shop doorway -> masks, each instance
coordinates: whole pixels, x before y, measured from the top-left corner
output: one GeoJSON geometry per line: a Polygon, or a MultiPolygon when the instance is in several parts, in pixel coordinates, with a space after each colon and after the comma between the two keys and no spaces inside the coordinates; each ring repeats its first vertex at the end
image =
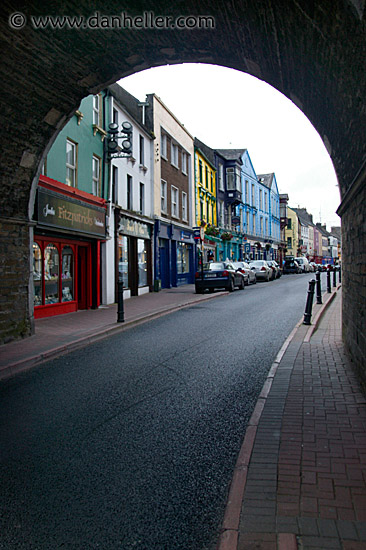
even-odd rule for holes
{"type": "Polygon", "coordinates": [[[78,276],[77,280],[78,296],[78,309],[87,309],[88,284],[88,280],[87,273],[88,275],[87,262],[87,248],[79,245],[78,250],[78,276]]]}

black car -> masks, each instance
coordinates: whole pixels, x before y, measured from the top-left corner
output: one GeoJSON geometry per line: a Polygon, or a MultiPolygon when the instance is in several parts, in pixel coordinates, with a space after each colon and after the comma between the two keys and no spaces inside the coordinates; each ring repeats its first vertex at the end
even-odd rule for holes
{"type": "Polygon", "coordinates": [[[283,273],[286,274],[293,273],[297,273],[295,274],[301,273],[301,269],[299,265],[296,260],[290,259],[285,259],[285,262],[283,268],[283,273]]]}
{"type": "Polygon", "coordinates": [[[195,289],[196,293],[204,293],[204,290],[208,288],[211,293],[217,288],[225,289],[231,292],[237,287],[244,290],[245,284],[244,274],[235,268],[231,262],[212,262],[203,264],[203,271],[199,268],[195,275],[195,289]]]}

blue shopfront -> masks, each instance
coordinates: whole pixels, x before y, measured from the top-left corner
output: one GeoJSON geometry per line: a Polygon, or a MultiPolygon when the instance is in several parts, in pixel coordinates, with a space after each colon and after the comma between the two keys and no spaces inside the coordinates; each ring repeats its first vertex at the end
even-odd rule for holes
{"type": "Polygon", "coordinates": [[[195,244],[193,231],[189,229],[183,229],[173,223],[165,223],[160,220],[156,220],[155,224],[154,241],[154,268],[155,280],[160,281],[161,288],[167,288],[176,287],[181,285],[194,283],[195,265],[195,244]]]}

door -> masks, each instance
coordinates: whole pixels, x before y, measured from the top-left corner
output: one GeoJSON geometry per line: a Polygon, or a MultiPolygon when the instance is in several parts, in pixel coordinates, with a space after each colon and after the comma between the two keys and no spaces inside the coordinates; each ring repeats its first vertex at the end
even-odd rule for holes
{"type": "Polygon", "coordinates": [[[170,288],[169,271],[169,267],[168,246],[168,240],[163,246],[159,246],[159,269],[161,280],[161,288],[170,288]]]}
{"type": "Polygon", "coordinates": [[[87,275],[87,251],[86,247],[80,246],[78,248],[78,275],[77,279],[78,303],[78,309],[87,309],[88,282],[87,275]]]}

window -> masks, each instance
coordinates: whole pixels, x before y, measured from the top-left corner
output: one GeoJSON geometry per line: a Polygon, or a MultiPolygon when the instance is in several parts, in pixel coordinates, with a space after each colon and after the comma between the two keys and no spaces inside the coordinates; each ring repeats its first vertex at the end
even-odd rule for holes
{"type": "Polygon", "coordinates": [[[118,204],[118,167],[113,165],[112,168],[112,201],[114,204],[118,204]]]}
{"type": "Polygon", "coordinates": [[[187,174],[188,172],[188,170],[187,165],[188,167],[187,158],[187,154],[186,152],[182,152],[182,173],[187,174]]]}
{"type": "Polygon", "coordinates": [[[203,167],[202,162],[203,161],[199,160],[199,181],[203,186],[203,167]]]}
{"type": "Polygon", "coordinates": [[[118,235],[118,276],[119,280],[123,282],[123,287],[127,289],[129,285],[128,276],[129,269],[128,258],[128,246],[129,242],[127,236],[118,235]]]}
{"type": "Polygon", "coordinates": [[[147,257],[147,250],[146,241],[142,239],[137,239],[137,245],[138,267],[138,286],[140,287],[147,286],[147,264],[148,266],[147,257]]]}
{"type": "Polygon", "coordinates": [[[93,95],[93,124],[99,126],[100,124],[100,97],[99,95],[95,95],[94,97],[93,95]]]}
{"type": "Polygon", "coordinates": [[[260,234],[263,235],[263,218],[261,215],[260,220],[260,234]]]}
{"type": "Polygon", "coordinates": [[[291,218],[288,218],[287,227],[287,229],[292,229],[292,222],[291,218]]]}
{"type": "Polygon", "coordinates": [[[227,168],[226,170],[227,190],[235,190],[236,186],[235,185],[235,173],[234,168],[227,168]]]}
{"type": "Polygon", "coordinates": [[[186,221],[188,220],[187,211],[187,194],[184,192],[182,192],[182,218],[185,222],[186,221]]]}
{"type": "Polygon", "coordinates": [[[171,155],[171,164],[176,167],[178,168],[179,167],[178,160],[178,145],[173,143],[172,142],[171,155]]]}
{"type": "Polygon", "coordinates": [[[213,175],[213,174],[212,170],[210,173],[211,190],[212,194],[214,191],[213,175]]]}
{"type": "Polygon", "coordinates": [[[172,216],[178,218],[179,216],[179,206],[178,199],[179,195],[178,194],[178,190],[176,187],[172,186],[171,191],[171,212],[172,216]]]}
{"type": "Polygon", "coordinates": [[[93,195],[98,196],[100,193],[100,160],[97,156],[93,155],[92,162],[92,191],[93,195]]]}
{"type": "Polygon", "coordinates": [[[219,169],[218,173],[219,181],[219,189],[222,191],[224,191],[224,180],[223,165],[221,164],[219,164],[219,169]]]}
{"type": "Polygon", "coordinates": [[[256,185],[252,184],[252,206],[255,206],[255,186],[256,185]]]}
{"type": "Polygon", "coordinates": [[[177,274],[189,273],[190,269],[190,255],[191,245],[186,243],[178,242],[177,245],[177,274]]]}
{"type": "Polygon", "coordinates": [[[209,167],[205,166],[205,185],[208,189],[209,185],[209,173],[208,168],[209,167]]]}
{"type": "Polygon", "coordinates": [[[49,244],[45,249],[44,254],[44,267],[45,289],[45,304],[53,304],[59,301],[58,285],[59,275],[59,255],[57,247],[53,244],[49,244]]]}
{"type": "Polygon", "coordinates": [[[161,212],[163,213],[167,213],[167,182],[163,180],[161,180],[161,212]]]}
{"type": "Polygon", "coordinates": [[[167,159],[167,135],[162,133],[161,136],[161,157],[165,159],[167,159]]]}
{"type": "Polygon", "coordinates": [[[248,180],[245,180],[245,200],[246,204],[250,204],[249,195],[249,184],[248,180]]]}
{"type": "Polygon", "coordinates": [[[117,110],[118,109],[113,108],[113,122],[117,124],[118,126],[119,122],[119,114],[117,110]]]}
{"type": "Polygon", "coordinates": [[[127,175],[127,210],[132,210],[132,177],[133,176],[127,175]]]}
{"type": "Polygon", "coordinates": [[[77,172],[76,157],[77,147],[75,143],[67,139],[66,144],[66,184],[72,187],[76,187],[76,176],[77,172]]]}
{"type": "Polygon", "coordinates": [[[264,194],[265,202],[265,210],[267,213],[268,209],[268,197],[267,193],[264,194]]]}
{"type": "Polygon", "coordinates": [[[34,306],[42,305],[42,254],[40,246],[36,243],[33,243],[33,273],[34,295],[34,306]]]}
{"type": "Polygon", "coordinates": [[[140,214],[144,214],[145,208],[145,187],[144,183],[140,182],[139,191],[139,210],[140,214]]]}
{"type": "Polygon", "coordinates": [[[144,137],[140,135],[139,138],[139,162],[141,166],[144,166],[144,137]]]}
{"type": "Polygon", "coordinates": [[[265,219],[265,235],[269,236],[268,235],[268,219],[265,219]]]}
{"type": "Polygon", "coordinates": [[[62,275],[61,273],[62,281],[62,293],[61,302],[68,302],[73,300],[73,263],[73,252],[71,246],[64,246],[62,250],[62,275]]]}
{"type": "Polygon", "coordinates": [[[248,210],[246,213],[246,232],[249,233],[250,233],[250,215],[248,210]]]}
{"type": "Polygon", "coordinates": [[[220,200],[218,204],[218,209],[219,219],[218,221],[220,226],[223,226],[224,224],[224,201],[222,201],[220,200]]]}
{"type": "Polygon", "coordinates": [[[202,199],[200,202],[200,219],[201,221],[204,220],[204,204],[202,199]]]}
{"type": "Polygon", "coordinates": [[[262,191],[263,190],[259,189],[259,209],[262,210],[262,191]]]}
{"type": "Polygon", "coordinates": [[[292,249],[292,237],[288,237],[287,240],[287,247],[288,249],[292,249]]]}

